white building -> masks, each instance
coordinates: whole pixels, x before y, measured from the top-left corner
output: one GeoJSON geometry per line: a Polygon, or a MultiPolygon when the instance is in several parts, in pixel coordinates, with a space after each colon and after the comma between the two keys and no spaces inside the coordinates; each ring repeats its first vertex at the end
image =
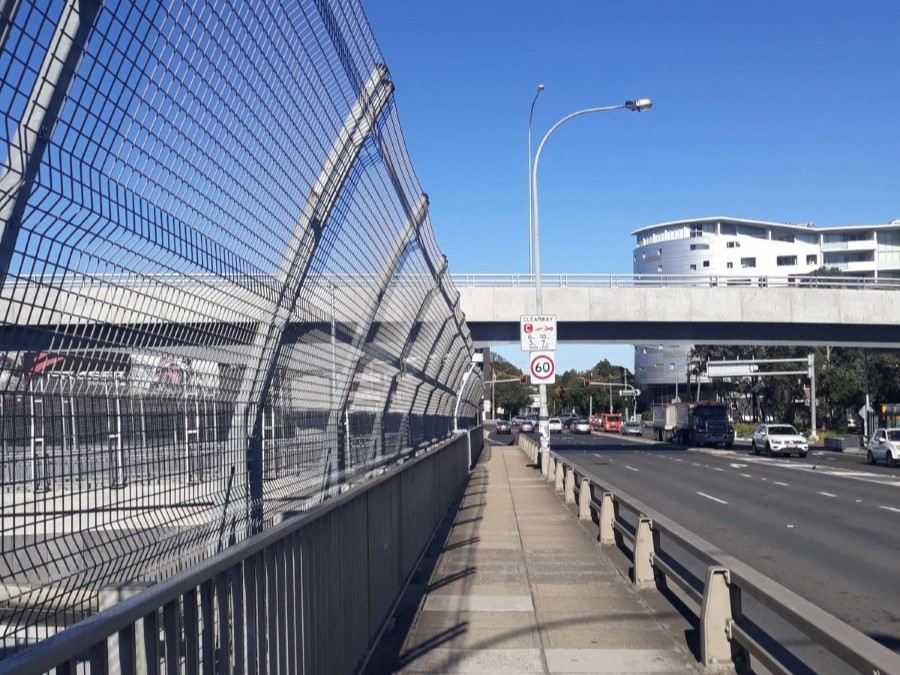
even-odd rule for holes
{"type": "MultiPolygon", "coordinates": [[[[640,228],[632,233],[636,239],[633,267],[634,274],[657,275],[661,274],[730,277],[782,277],[809,273],[822,267],[836,268],[848,276],[887,278],[900,278],[900,219],[884,225],[863,225],[817,228],[810,224],[796,225],[727,217],[708,217],[667,222],[640,228]]],[[[636,345],[635,372],[639,387],[652,389],[660,400],[673,395],[676,381],[683,387],[687,380],[687,358],[691,345],[662,348],[657,345],[636,345]]]]}

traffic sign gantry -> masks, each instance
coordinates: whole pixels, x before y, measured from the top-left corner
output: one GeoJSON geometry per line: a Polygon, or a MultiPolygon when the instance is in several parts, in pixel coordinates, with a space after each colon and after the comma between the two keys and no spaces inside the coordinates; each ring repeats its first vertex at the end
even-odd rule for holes
{"type": "Polygon", "coordinates": [[[539,351],[530,353],[530,371],[532,384],[551,384],[555,382],[555,352],[549,351],[539,351]]]}

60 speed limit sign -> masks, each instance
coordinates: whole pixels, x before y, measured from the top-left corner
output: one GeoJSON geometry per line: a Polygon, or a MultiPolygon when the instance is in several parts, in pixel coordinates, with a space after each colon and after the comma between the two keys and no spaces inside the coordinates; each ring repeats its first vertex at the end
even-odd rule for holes
{"type": "Polygon", "coordinates": [[[544,351],[540,352],[530,352],[530,372],[532,384],[551,384],[555,382],[555,352],[549,351],[544,351]]]}

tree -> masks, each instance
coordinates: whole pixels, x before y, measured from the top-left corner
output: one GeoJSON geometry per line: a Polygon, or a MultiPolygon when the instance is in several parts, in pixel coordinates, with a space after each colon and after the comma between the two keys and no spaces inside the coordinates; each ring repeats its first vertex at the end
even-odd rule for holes
{"type": "MultiPolygon", "coordinates": [[[[529,383],[512,382],[494,385],[496,389],[493,395],[496,406],[504,409],[508,415],[513,415],[528,407],[531,401],[533,389],[529,383]]],[[[520,369],[493,351],[491,355],[493,377],[497,380],[504,379],[520,378],[523,374],[520,369]]]]}

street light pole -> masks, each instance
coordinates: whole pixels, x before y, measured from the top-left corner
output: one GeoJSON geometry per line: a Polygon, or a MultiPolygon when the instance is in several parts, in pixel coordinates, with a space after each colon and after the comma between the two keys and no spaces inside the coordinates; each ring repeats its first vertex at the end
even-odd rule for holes
{"type": "MultiPolygon", "coordinates": [[[[535,155],[531,178],[531,188],[533,203],[533,245],[536,304],[536,311],[538,315],[543,314],[542,282],[541,278],[540,253],[539,201],[538,197],[537,178],[540,158],[545,144],[551,135],[564,123],[574,118],[587,114],[623,109],[641,112],[648,110],[652,105],[650,99],[638,99],[633,101],[626,101],[624,104],[583,109],[566,115],[554,124],[543,137],[535,155]]],[[[540,384],[539,389],[540,410],[539,417],[540,441],[540,450],[543,454],[542,465],[542,473],[546,473],[547,459],[550,447],[550,440],[547,405],[547,392],[545,384],[540,384]]]]}
{"type": "Polygon", "coordinates": [[[533,241],[533,204],[531,174],[532,164],[532,123],[534,108],[538,97],[544,89],[544,85],[539,83],[531,105],[528,124],[528,190],[529,202],[528,206],[529,210],[529,255],[528,270],[529,274],[533,274],[534,256],[532,247],[533,241]]]}

